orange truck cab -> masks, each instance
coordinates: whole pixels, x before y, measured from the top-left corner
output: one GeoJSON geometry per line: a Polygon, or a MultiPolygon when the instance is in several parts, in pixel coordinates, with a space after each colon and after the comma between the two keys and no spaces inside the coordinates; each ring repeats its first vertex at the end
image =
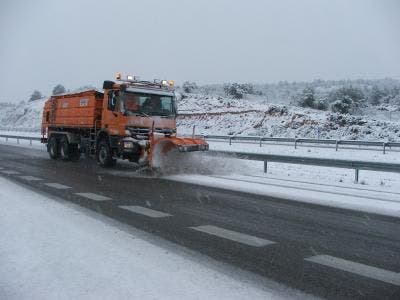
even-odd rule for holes
{"type": "Polygon", "coordinates": [[[99,165],[106,167],[115,165],[116,159],[127,159],[132,162],[157,168],[156,160],[164,159],[166,153],[174,149],[180,152],[203,151],[208,150],[208,145],[204,138],[193,135],[189,137],[178,137],[176,127],[177,108],[173,81],[139,81],[130,76],[124,81],[117,73],[117,82],[109,81],[103,81],[103,92],[92,90],[53,96],[45,103],[42,122],[42,142],[47,144],[47,149],[52,159],[77,160],[82,153],[95,157],[99,165]]]}

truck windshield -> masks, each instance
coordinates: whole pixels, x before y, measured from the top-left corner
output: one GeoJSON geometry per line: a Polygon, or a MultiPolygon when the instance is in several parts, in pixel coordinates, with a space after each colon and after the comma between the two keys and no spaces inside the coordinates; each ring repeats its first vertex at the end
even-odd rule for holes
{"type": "Polygon", "coordinates": [[[122,94],[121,101],[121,111],[126,115],[132,116],[133,115],[143,114],[155,116],[175,116],[174,96],[140,93],[126,92],[122,94]]]}

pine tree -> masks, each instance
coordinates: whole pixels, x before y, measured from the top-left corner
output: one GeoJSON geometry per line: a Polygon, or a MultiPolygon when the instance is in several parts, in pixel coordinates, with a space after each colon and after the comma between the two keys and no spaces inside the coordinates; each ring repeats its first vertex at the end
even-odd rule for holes
{"type": "Polygon", "coordinates": [[[36,90],[35,89],[30,97],[29,102],[31,102],[42,98],[43,96],[40,91],[36,90]]]}
{"type": "Polygon", "coordinates": [[[60,84],[57,85],[53,88],[52,95],[59,95],[67,92],[66,91],[66,90],[64,86],[60,84]]]}

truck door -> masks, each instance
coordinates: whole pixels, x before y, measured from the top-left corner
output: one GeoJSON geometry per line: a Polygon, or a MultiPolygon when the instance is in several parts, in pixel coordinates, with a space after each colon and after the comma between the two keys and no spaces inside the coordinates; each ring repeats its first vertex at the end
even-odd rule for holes
{"type": "Polygon", "coordinates": [[[112,90],[107,92],[107,100],[106,102],[107,106],[105,110],[104,110],[102,123],[103,123],[104,128],[106,128],[110,135],[119,135],[119,127],[118,129],[119,124],[120,114],[119,109],[120,91],[116,90],[112,90]]]}

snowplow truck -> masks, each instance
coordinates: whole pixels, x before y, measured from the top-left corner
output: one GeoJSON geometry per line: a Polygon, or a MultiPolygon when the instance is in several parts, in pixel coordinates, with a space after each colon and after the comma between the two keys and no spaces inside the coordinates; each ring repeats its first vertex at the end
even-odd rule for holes
{"type": "Polygon", "coordinates": [[[118,159],[125,159],[143,166],[159,168],[160,160],[164,159],[170,151],[182,152],[207,151],[209,147],[205,139],[194,135],[194,128],[192,136],[178,138],[176,126],[177,108],[173,81],[139,81],[130,76],[125,81],[117,74],[117,81],[104,81],[102,91],[94,90],[89,90],[53,96],[45,102],[42,121],[42,135],[41,142],[47,145],[47,150],[51,159],[78,160],[82,154],[96,158],[98,164],[103,167],[113,167],[118,159]]]}

